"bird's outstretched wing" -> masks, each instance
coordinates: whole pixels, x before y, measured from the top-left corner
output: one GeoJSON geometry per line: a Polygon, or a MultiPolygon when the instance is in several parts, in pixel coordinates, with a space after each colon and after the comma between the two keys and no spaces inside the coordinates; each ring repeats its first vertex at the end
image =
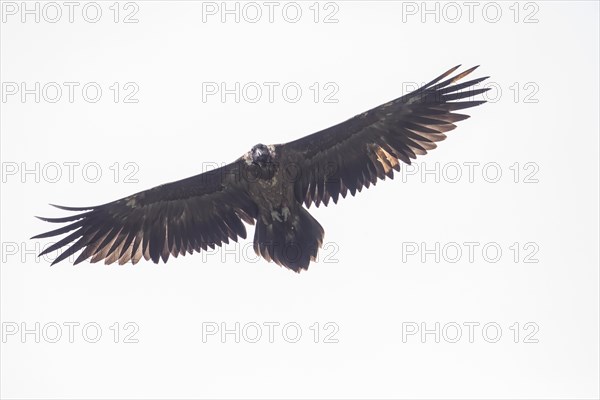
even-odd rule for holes
{"type": "Polygon", "coordinates": [[[370,110],[339,124],[289,143],[278,145],[281,156],[298,164],[294,182],[295,199],[309,207],[314,202],[317,207],[322,203],[327,206],[330,200],[337,204],[340,194],[345,197],[348,191],[354,196],[357,191],[376,183],[377,179],[393,178],[393,170],[400,171],[400,160],[408,164],[419,155],[423,155],[436,147],[436,142],[446,139],[445,133],[455,128],[454,123],[470,117],[453,111],[480,105],[486,101],[471,99],[489,89],[476,89],[472,87],[488,77],[471,80],[463,83],[454,84],[477,68],[473,67],[451,78],[445,79],[460,67],[456,66],[415,91],[370,110]]]}
{"type": "Polygon", "coordinates": [[[244,165],[241,159],[233,163],[199,175],[146,190],[119,200],[95,207],[79,208],[56,206],[61,209],[81,212],[72,216],[61,218],[39,218],[49,222],[70,224],[55,230],[35,236],[31,239],[51,237],[74,231],[42,252],[39,256],[69,245],[51,264],[56,263],[83,249],[74,264],[92,257],[91,262],[105,260],[106,265],[118,261],[120,265],[131,261],[135,264],[143,257],[158,263],[161,257],[165,263],[169,257],[218,246],[230,239],[237,241],[237,237],[246,238],[246,230],[242,220],[253,225],[257,214],[257,207],[247,192],[247,180],[239,177],[244,165]]]}

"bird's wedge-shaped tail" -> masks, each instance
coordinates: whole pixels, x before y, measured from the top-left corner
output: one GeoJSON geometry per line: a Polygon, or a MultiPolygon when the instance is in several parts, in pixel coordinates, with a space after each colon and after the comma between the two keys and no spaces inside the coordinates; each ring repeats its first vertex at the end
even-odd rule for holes
{"type": "Polygon", "coordinates": [[[261,215],[258,219],[255,231],[254,244],[254,249],[256,253],[269,261],[274,261],[279,264],[298,272],[303,269],[308,269],[310,262],[315,260],[323,242],[324,230],[317,220],[305,209],[301,206],[295,208],[293,212],[275,212],[268,215],[261,215]]]}

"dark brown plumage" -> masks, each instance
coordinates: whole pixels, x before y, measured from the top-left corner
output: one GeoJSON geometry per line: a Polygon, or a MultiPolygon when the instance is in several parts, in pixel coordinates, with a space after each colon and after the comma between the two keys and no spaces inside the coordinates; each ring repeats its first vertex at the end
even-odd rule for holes
{"type": "Polygon", "coordinates": [[[456,70],[457,66],[415,91],[356,116],[339,124],[289,143],[267,146],[259,144],[231,164],[193,177],[159,186],[100,206],[78,208],[55,206],[78,214],[62,218],[39,218],[48,222],[69,224],[63,227],[34,237],[43,238],[69,233],[66,237],[44,250],[42,255],[69,245],[56,259],[54,264],[82,250],[74,264],[91,258],[91,262],[105,260],[105,264],[138,262],[142,257],[153,262],[212,248],[247,236],[244,222],[255,225],[254,250],[263,257],[298,272],[307,268],[323,243],[324,230],[303,206],[328,204],[375,184],[378,179],[393,178],[393,170],[399,171],[401,161],[408,164],[419,155],[423,155],[436,147],[436,142],[446,139],[445,133],[455,128],[454,123],[469,117],[455,111],[479,105],[486,101],[471,99],[487,90],[472,88],[487,77],[453,84],[473,71],[476,67],[447,79],[456,70]]]}

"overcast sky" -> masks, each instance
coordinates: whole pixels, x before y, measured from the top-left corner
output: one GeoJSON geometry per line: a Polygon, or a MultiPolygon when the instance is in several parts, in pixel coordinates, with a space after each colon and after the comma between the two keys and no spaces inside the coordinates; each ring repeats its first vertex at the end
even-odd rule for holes
{"type": "Polygon", "coordinates": [[[598,63],[598,2],[427,2],[228,3],[187,1],[81,2],[76,4],[2,1],[1,54],[1,308],[2,318],[1,395],[7,398],[196,398],[200,397],[489,398],[598,398],[598,63]],[[62,263],[50,268],[55,253],[38,260],[34,254],[52,241],[28,239],[50,227],[32,216],[65,216],[47,203],[76,206],[102,204],[166,182],[181,179],[234,160],[257,143],[283,143],[327,127],[408,92],[457,64],[481,66],[472,77],[488,76],[487,104],[467,111],[470,116],[439,147],[396,176],[334,206],[309,210],[325,229],[325,244],[316,263],[299,275],[258,258],[252,250],[253,227],[248,228],[248,239],[220,250],[169,260],[168,265],[142,262],[133,267],[62,263]]]}

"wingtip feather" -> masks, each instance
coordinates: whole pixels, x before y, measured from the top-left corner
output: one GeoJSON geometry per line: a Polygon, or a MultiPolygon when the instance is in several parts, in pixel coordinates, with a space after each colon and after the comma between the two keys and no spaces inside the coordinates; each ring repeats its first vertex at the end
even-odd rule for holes
{"type": "Polygon", "coordinates": [[[479,65],[472,67],[455,76],[452,80],[451,82],[453,83],[463,78],[471,73],[479,67],[479,65]]]}
{"type": "Polygon", "coordinates": [[[462,64],[459,64],[451,68],[446,72],[442,75],[445,76],[446,76],[452,73],[462,66],[462,64]]]}
{"type": "Polygon", "coordinates": [[[49,203],[51,204],[48,204],[59,209],[69,211],[84,211],[93,209],[96,208],[92,206],[86,207],[73,207],[63,206],[49,203]]]}

